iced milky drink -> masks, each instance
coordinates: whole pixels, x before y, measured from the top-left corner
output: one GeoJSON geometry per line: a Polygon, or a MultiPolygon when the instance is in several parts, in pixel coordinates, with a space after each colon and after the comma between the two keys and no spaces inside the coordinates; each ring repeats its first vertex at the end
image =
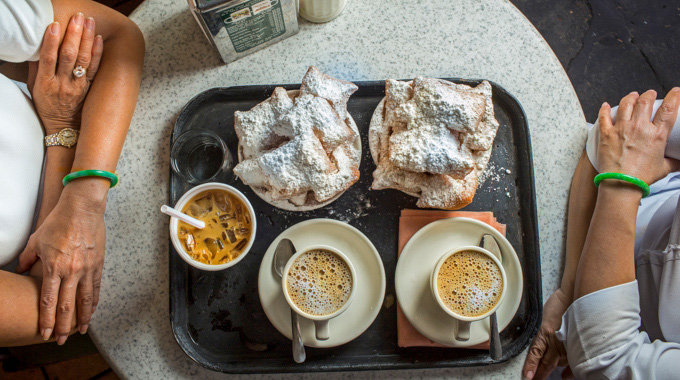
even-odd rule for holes
{"type": "Polygon", "coordinates": [[[223,264],[235,259],[240,255],[251,237],[252,222],[247,208],[240,199],[226,191],[220,190],[207,190],[196,195],[183,207],[182,212],[205,222],[205,228],[199,229],[180,221],[178,225],[178,237],[191,257],[195,260],[207,264],[223,264]]]}
{"type": "Polygon", "coordinates": [[[344,260],[334,253],[323,249],[309,251],[299,256],[290,267],[286,282],[287,290],[291,300],[299,309],[308,314],[316,316],[322,316],[331,314],[342,307],[348,300],[352,291],[353,281],[351,270],[344,260]]]}
{"type": "Polygon", "coordinates": [[[459,315],[467,317],[474,317],[482,315],[493,309],[499,301],[503,291],[503,278],[499,267],[492,259],[482,253],[475,251],[463,251],[454,254],[447,258],[440,268],[437,277],[437,290],[440,298],[448,309],[459,315]]]}

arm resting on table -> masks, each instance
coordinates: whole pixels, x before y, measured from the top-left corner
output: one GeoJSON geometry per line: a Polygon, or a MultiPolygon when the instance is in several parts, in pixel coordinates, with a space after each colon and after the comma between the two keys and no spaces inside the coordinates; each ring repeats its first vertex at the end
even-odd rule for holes
{"type": "MultiPolygon", "coordinates": [[[[38,330],[39,304],[41,285],[41,279],[35,277],[22,275],[0,270],[0,347],[9,347],[45,343],[38,330]]],[[[75,318],[71,327],[71,333],[75,332],[75,318]]]]}
{"type": "Polygon", "coordinates": [[[680,372],[680,344],[657,341],[651,342],[646,333],[638,331],[640,321],[639,294],[636,280],[585,295],[574,302],[564,315],[561,329],[558,333],[558,337],[565,342],[568,358],[573,372],[578,378],[589,379],[594,378],[617,379],[677,379],[680,372]]]}
{"type": "Polygon", "coordinates": [[[598,173],[591,163],[585,151],[579,161],[573,176],[570,192],[568,207],[566,253],[564,271],[561,283],[561,290],[567,295],[570,303],[574,298],[574,284],[578,265],[584,245],[595,207],[597,196],[597,189],[594,184],[593,180],[598,173]]]}

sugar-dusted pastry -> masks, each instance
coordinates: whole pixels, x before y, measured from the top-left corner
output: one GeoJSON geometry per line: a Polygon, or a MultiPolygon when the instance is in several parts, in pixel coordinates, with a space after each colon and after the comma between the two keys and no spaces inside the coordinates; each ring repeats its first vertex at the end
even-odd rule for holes
{"type": "Polygon", "coordinates": [[[459,209],[472,202],[480,176],[485,169],[491,154],[491,148],[499,125],[494,116],[490,84],[484,81],[475,88],[438,79],[418,77],[411,81],[405,82],[390,79],[386,80],[386,95],[374,112],[369,129],[369,142],[372,156],[377,167],[373,174],[372,190],[393,188],[419,198],[417,205],[421,207],[448,209],[459,209]]]}
{"type": "Polygon", "coordinates": [[[277,86],[270,98],[247,111],[236,111],[235,116],[235,128],[239,141],[239,163],[233,170],[243,182],[251,186],[258,195],[271,204],[288,210],[301,211],[314,209],[330,203],[358,180],[361,149],[357,126],[347,111],[347,102],[352,93],[359,89],[352,83],[336,79],[321,73],[314,67],[310,67],[303,79],[300,90],[288,91],[277,86]]]}

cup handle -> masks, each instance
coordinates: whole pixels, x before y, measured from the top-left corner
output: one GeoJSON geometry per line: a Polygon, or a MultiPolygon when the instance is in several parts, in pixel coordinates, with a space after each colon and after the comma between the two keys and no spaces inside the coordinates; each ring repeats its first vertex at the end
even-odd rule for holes
{"type": "Polygon", "coordinates": [[[328,340],[329,338],[329,329],[328,325],[329,323],[328,319],[323,321],[314,321],[315,325],[316,333],[316,339],[321,341],[328,340]]]}
{"type": "Polygon", "coordinates": [[[468,341],[470,338],[470,322],[467,322],[458,320],[457,323],[457,327],[455,333],[455,339],[458,341],[468,341]]]}

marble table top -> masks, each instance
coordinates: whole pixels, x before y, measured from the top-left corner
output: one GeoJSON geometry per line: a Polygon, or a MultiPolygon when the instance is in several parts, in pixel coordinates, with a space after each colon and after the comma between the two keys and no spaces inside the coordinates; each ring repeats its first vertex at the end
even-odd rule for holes
{"type": "MultiPolygon", "coordinates": [[[[547,44],[526,18],[507,0],[361,0],[351,0],[341,17],[326,24],[302,23],[299,34],[228,65],[223,65],[206,40],[183,0],[146,0],[131,16],[145,35],[147,50],[139,101],[118,167],[121,184],[110,193],[106,218],[107,228],[106,262],[99,307],[91,325],[90,335],[117,374],[125,378],[221,378],[230,376],[205,369],[188,358],[175,341],[170,327],[168,289],[168,218],[160,214],[159,207],[168,200],[169,144],[173,124],[182,106],[196,94],[212,87],[255,84],[298,83],[309,65],[313,65],[332,76],[348,80],[382,80],[386,78],[411,78],[415,76],[485,78],[497,82],[518,98],[527,113],[533,149],[539,224],[544,298],[557,288],[563,254],[567,197],[570,179],[585,142],[585,121],[577,98],[567,76],[547,44]]],[[[523,354],[507,362],[491,366],[457,369],[334,373],[323,376],[329,379],[353,377],[370,378],[518,378],[524,358],[523,354]]],[[[262,375],[253,378],[315,378],[318,374],[262,375]]]]}

